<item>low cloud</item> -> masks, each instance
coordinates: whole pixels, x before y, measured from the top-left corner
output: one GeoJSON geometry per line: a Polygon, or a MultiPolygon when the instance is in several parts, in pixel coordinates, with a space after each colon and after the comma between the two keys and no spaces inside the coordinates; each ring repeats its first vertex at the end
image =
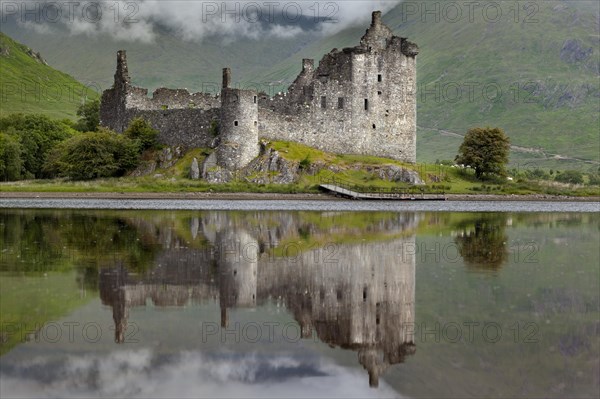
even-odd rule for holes
{"type": "Polygon", "coordinates": [[[90,35],[107,34],[118,40],[136,42],[153,42],[160,29],[165,28],[174,32],[185,40],[201,41],[207,38],[217,37],[226,40],[244,37],[256,40],[270,38],[289,38],[304,33],[333,34],[352,26],[364,25],[369,21],[371,12],[375,10],[389,11],[402,0],[310,1],[223,1],[147,0],[91,1],[74,2],[23,0],[18,1],[0,0],[2,19],[13,18],[25,28],[57,32],[65,27],[72,35],[90,35]]]}

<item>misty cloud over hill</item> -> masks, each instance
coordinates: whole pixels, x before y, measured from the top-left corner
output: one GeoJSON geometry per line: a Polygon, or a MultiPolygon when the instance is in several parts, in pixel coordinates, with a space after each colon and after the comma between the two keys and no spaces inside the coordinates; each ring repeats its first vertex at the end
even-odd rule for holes
{"type": "Polygon", "coordinates": [[[271,1],[267,2],[231,1],[192,1],[122,0],[107,2],[66,2],[22,0],[18,1],[3,1],[1,9],[3,22],[10,18],[15,20],[22,28],[31,29],[43,34],[57,34],[66,29],[71,35],[88,35],[107,34],[118,40],[148,43],[154,42],[160,29],[168,29],[185,40],[200,41],[210,37],[217,37],[231,40],[242,37],[254,39],[293,37],[301,33],[335,34],[349,27],[367,23],[372,10],[388,11],[398,4],[401,0],[366,0],[335,2],[327,1],[271,1]]]}

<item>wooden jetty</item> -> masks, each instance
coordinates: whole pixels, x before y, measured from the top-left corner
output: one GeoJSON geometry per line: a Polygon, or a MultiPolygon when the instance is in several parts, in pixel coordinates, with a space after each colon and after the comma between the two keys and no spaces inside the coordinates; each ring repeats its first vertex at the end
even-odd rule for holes
{"type": "Polygon", "coordinates": [[[441,192],[431,193],[413,189],[398,190],[390,189],[381,189],[370,192],[364,192],[355,186],[350,185],[337,179],[322,179],[321,183],[319,186],[320,190],[331,194],[340,197],[358,200],[381,200],[396,201],[400,200],[409,201],[446,201],[445,193],[441,192]]]}

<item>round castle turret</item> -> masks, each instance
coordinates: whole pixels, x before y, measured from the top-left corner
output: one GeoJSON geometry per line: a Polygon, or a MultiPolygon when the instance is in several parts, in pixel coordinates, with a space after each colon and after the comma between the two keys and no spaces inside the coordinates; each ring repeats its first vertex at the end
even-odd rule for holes
{"type": "Polygon", "coordinates": [[[231,71],[227,67],[223,71],[223,85],[221,93],[221,99],[220,144],[217,150],[217,165],[229,170],[237,170],[244,167],[259,155],[258,134],[258,95],[256,91],[235,89],[229,87],[231,83],[231,71]]]}

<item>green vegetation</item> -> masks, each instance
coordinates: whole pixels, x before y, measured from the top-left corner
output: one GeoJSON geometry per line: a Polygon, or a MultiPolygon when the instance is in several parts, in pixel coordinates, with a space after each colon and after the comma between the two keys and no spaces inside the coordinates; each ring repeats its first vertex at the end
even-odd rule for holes
{"type": "Polygon", "coordinates": [[[135,141],[129,139],[125,136],[108,131],[99,131],[80,134],[58,145],[54,152],[46,169],[57,176],[65,176],[75,180],[87,180],[99,178],[123,176],[128,171],[136,167],[139,161],[139,144],[135,141]]]}
{"type": "MultiPolygon", "coordinates": [[[[208,149],[194,149],[187,152],[170,167],[156,169],[150,176],[130,177],[126,175],[127,166],[119,168],[120,160],[131,161],[135,156],[130,140],[110,132],[80,134],[68,142],[73,145],[85,139],[93,141],[93,148],[107,150],[102,152],[106,163],[101,169],[122,176],[114,178],[99,178],[89,181],[73,181],[75,177],[88,179],[93,174],[85,174],[67,179],[38,180],[0,184],[0,191],[43,192],[121,192],[125,193],[142,192],[171,193],[215,192],[230,193],[240,192],[255,193],[316,193],[323,179],[337,179],[358,187],[362,191],[384,189],[403,190],[415,187],[407,183],[400,183],[382,179],[377,172],[378,169],[394,166],[417,172],[426,185],[418,187],[425,192],[444,192],[448,194],[514,194],[518,195],[533,194],[591,196],[600,195],[600,187],[593,185],[594,177],[590,175],[588,185],[567,184],[552,180],[541,180],[530,177],[523,171],[513,175],[513,181],[499,178],[482,182],[477,178],[473,169],[442,165],[424,164],[406,164],[393,160],[368,156],[331,154],[291,142],[273,142],[268,145],[279,151],[282,158],[299,165],[305,159],[310,159],[310,168],[301,170],[298,182],[287,185],[252,183],[241,178],[226,184],[215,184],[200,180],[189,180],[189,169],[194,157],[200,162],[212,151],[208,149]],[[114,151],[112,149],[130,149],[124,152],[114,151]],[[92,140],[96,135],[103,138],[98,140],[92,140]],[[123,157],[114,156],[122,153],[123,157]]],[[[72,162],[81,166],[81,170],[93,173],[85,164],[86,160],[79,156],[69,157],[65,164],[72,162]]],[[[146,159],[156,159],[156,151],[145,151],[141,156],[141,163],[146,159]]],[[[56,154],[71,154],[64,143],[57,147],[56,154]]],[[[60,161],[53,172],[61,171],[60,161]]],[[[53,158],[54,166],[61,157],[53,158]]],[[[79,173],[73,167],[73,173],[79,173]]],[[[90,153],[89,149],[83,153],[90,153]]]]}
{"type": "Polygon", "coordinates": [[[69,120],[57,121],[43,115],[34,115],[14,114],[0,118],[0,134],[7,147],[2,146],[0,161],[0,181],[14,180],[50,177],[44,169],[45,164],[53,148],[61,142],[74,136],[76,132],[69,120]]]}
{"type": "Polygon", "coordinates": [[[18,180],[21,175],[22,162],[21,159],[21,151],[19,143],[17,139],[11,135],[0,133],[0,180],[7,181],[18,180]]]}
{"type": "Polygon", "coordinates": [[[555,180],[559,182],[570,184],[582,184],[583,182],[583,175],[580,171],[568,170],[561,173],[557,173],[555,180]]]}
{"type": "Polygon", "coordinates": [[[129,138],[130,140],[138,142],[138,146],[140,150],[148,150],[156,148],[158,145],[157,140],[158,132],[150,126],[148,122],[141,118],[136,118],[131,121],[128,127],[124,132],[125,137],[129,138]]]}
{"type": "MultiPolygon", "coordinates": [[[[0,33],[0,92],[1,99],[0,118],[15,112],[28,113],[42,113],[50,117],[75,119],[77,110],[81,103],[97,99],[99,87],[87,87],[70,76],[47,65],[40,55],[24,45],[18,43],[3,33],[0,33]]],[[[46,45],[37,48],[47,49],[46,45]]]]}
{"type": "Polygon", "coordinates": [[[475,170],[475,174],[478,179],[482,179],[485,176],[493,176],[506,177],[506,171],[505,166],[508,162],[508,157],[510,145],[509,140],[501,128],[473,128],[468,131],[460,148],[456,161],[459,164],[468,165],[475,170]]]}
{"type": "Polygon", "coordinates": [[[94,99],[94,100],[86,102],[79,107],[77,111],[77,115],[79,119],[76,126],[79,131],[86,132],[94,132],[98,130],[99,124],[99,117],[100,103],[99,99],[94,99]]]}
{"type": "Polygon", "coordinates": [[[97,131],[78,133],[73,127],[73,123],[68,120],[57,121],[42,115],[32,114],[28,115],[14,114],[0,118],[0,181],[6,181],[60,177],[67,177],[74,180],[86,180],[107,177],[119,177],[138,166],[142,152],[157,148],[156,137],[158,133],[144,121],[140,119],[133,120],[123,136],[105,129],[98,129],[97,122],[93,115],[97,108],[97,104],[80,108],[83,117],[78,126],[88,127],[97,131]]]}

